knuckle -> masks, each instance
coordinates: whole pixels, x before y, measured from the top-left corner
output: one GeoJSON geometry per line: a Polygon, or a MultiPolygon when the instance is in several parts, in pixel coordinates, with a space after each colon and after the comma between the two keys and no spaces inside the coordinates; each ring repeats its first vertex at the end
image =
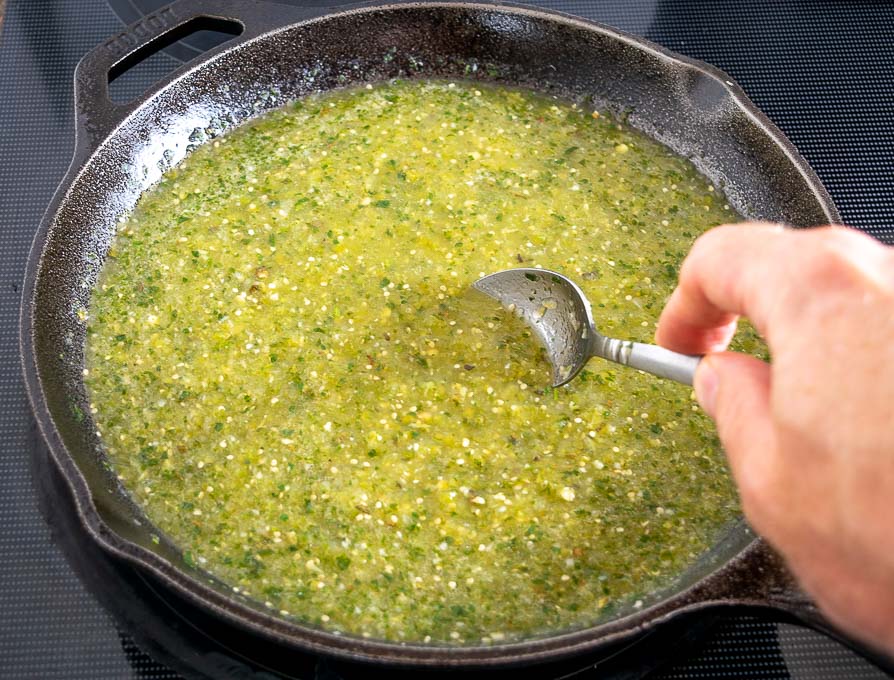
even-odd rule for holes
{"type": "MultiPolygon", "coordinates": [[[[680,284],[686,287],[697,288],[704,284],[703,280],[716,267],[716,263],[723,261],[730,249],[732,241],[736,240],[735,232],[739,229],[734,225],[725,225],[711,229],[697,237],[690,250],[680,266],[679,275],[680,284]]],[[[711,287],[723,286],[728,288],[734,282],[723,279],[719,281],[715,279],[711,281],[711,287]]]]}
{"type": "MultiPolygon", "coordinates": [[[[799,392],[804,393],[804,386],[809,384],[810,376],[815,374],[810,366],[803,367],[799,365],[798,369],[788,369],[787,374],[777,380],[778,386],[771,396],[771,407],[774,413],[774,423],[779,437],[799,449],[812,441],[812,436],[827,434],[829,420],[828,405],[824,400],[802,398],[794,402],[790,396],[799,392]]],[[[801,346],[780,357],[779,362],[792,363],[788,356],[794,355],[799,363],[806,352],[801,346]]]]}
{"type": "Polygon", "coordinates": [[[773,306],[775,326],[786,328],[801,324],[814,325],[823,318],[834,318],[857,296],[874,287],[863,256],[867,245],[865,237],[848,229],[839,227],[827,227],[805,235],[809,240],[803,241],[795,240],[792,244],[793,253],[791,263],[791,285],[780,286],[773,306]]]}
{"type": "Polygon", "coordinates": [[[694,260],[704,256],[713,251],[727,238],[728,226],[720,226],[708,230],[700,234],[693,243],[688,258],[694,260]]]}
{"type": "Polygon", "coordinates": [[[865,244],[861,235],[855,233],[851,230],[839,227],[826,227],[817,235],[813,249],[805,252],[802,274],[810,285],[822,288],[832,287],[837,289],[850,288],[861,283],[865,277],[857,258],[858,252],[862,250],[865,244]]]}
{"type": "Polygon", "coordinates": [[[731,231],[737,228],[735,225],[722,225],[709,230],[699,235],[694,242],[689,254],[688,260],[697,261],[702,258],[708,257],[718,249],[725,249],[725,245],[729,240],[731,231]]]}

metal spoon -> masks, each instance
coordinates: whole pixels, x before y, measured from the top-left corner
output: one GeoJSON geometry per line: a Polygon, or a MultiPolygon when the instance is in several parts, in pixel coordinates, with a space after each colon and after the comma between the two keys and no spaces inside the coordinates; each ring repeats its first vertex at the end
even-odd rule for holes
{"type": "Polygon", "coordinates": [[[559,273],[543,269],[517,268],[498,272],[482,278],[473,284],[473,288],[501,302],[503,306],[517,314],[529,324],[543,343],[553,367],[553,387],[566,384],[577,375],[593,355],[692,386],[694,373],[701,357],[681,354],[653,345],[610,338],[602,335],[595,328],[590,305],[584,294],[576,284],[559,273]]]}

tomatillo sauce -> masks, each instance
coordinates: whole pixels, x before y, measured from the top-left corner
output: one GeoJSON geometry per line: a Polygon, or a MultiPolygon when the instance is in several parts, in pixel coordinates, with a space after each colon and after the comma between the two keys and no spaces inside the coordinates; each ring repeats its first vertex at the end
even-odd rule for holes
{"type": "MultiPolygon", "coordinates": [[[[280,613],[335,631],[398,641],[488,644],[594,624],[657,588],[668,586],[740,517],[736,497],[713,426],[684,387],[595,359],[563,389],[548,388],[550,370],[541,348],[522,322],[469,290],[478,277],[513,266],[541,266],[568,274],[590,297],[598,328],[612,336],[650,342],[659,312],[676,282],[677,268],[697,235],[711,226],[738,218],[688,162],[609,116],[532,93],[463,82],[404,81],[310,97],[262,116],[199,148],[140,199],[132,215],[123,220],[89,308],[86,378],[93,414],[114,471],[153,523],[184,549],[184,558],[280,613]]],[[[746,331],[739,347],[758,349],[754,332],[746,331]]]]}

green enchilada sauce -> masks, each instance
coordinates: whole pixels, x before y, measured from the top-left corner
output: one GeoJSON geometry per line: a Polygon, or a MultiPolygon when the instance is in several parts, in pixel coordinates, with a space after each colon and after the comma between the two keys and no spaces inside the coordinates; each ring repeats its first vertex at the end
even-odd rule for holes
{"type": "Polygon", "coordinates": [[[153,522],[184,549],[185,558],[280,612],[334,630],[392,640],[491,643],[592,623],[671,580],[704,553],[738,515],[735,494],[710,422],[696,407],[689,389],[593,359],[581,377],[560,390],[546,389],[549,371],[540,349],[519,321],[471,297],[468,286],[481,275],[519,265],[557,269],[578,281],[592,301],[598,325],[608,334],[647,341],[685,253],[699,231],[736,216],[688,163],[612,119],[531,93],[464,83],[399,82],[309,98],[263,116],[199,149],[141,198],[132,216],[122,223],[89,309],[87,382],[92,411],[114,469],[153,522]]]}

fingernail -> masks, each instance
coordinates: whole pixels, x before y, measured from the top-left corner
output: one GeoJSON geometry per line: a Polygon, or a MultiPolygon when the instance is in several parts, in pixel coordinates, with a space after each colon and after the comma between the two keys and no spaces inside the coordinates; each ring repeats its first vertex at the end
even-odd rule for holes
{"type": "Polygon", "coordinates": [[[719,378],[717,372],[711,364],[710,359],[706,357],[700,362],[695,375],[694,386],[696,397],[703,410],[710,416],[714,417],[716,397],[719,384],[719,378]]]}

